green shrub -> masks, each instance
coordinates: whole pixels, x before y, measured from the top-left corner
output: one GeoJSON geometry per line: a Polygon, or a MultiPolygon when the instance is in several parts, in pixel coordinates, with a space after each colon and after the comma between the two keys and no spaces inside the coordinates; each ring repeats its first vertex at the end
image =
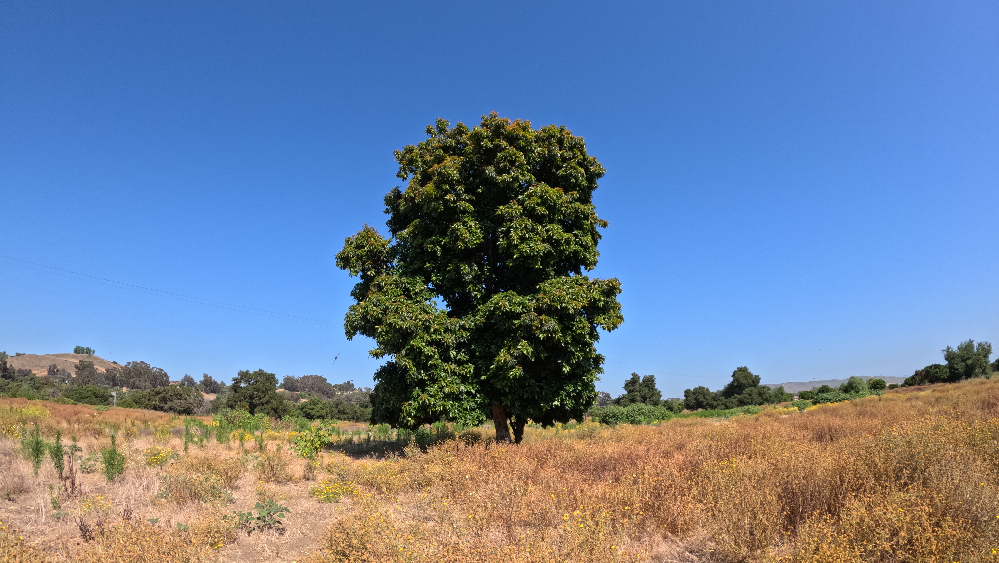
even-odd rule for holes
{"type": "Polygon", "coordinates": [[[656,406],[640,403],[632,403],[625,407],[614,405],[603,407],[592,407],[589,415],[598,422],[605,424],[616,424],[623,423],[636,425],[641,424],[648,424],[671,419],[677,414],[668,406],[656,406]]]}
{"type": "Polygon", "coordinates": [[[111,436],[111,445],[101,450],[102,466],[102,470],[104,475],[109,482],[124,473],[126,459],[123,453],[116,447],[116,437],[113,433],[111,436]]]}
{"type": "Polygon", "coordinates": [[[812,401],[805,399],[799,399],[794,401],[789,405],[799,409],[799,411],[803,411],[807,408],[813,405],[812,401]]]}
{"type": "Polygon", "coordinates": [[[882,379],[878,378],[872,378],[867,381],[867,385],[870,390],[877,391],[881,391],[886,390],[887,386],[886,382],[882,379]]]}
{"type": "Polygon", "coordinates": [[[80,404],[97,405],[108,405],[111,399],[111,393],[110,389],[93,385],[84,385],[79,387],[73,388],[65,392],[64,396],[80,404]]]}
{"type": "Polygon", "coordinates": [[[867,383],[862,378],[855,376],[851,376],[848,381],[841,385],[839,389],[842,392],[850,394],[857,394],[865,392],[869,390],[867,383]]]}
{"type": "Polygon", "coordinates": [[[170,412],[183,415],[190,415],[203,405],[204,399],[202,393],[195,387],[175,386],[160,387],[142,391],[130,391],[118,405],[127,408],[138,408],[166,412],[170,412]]]}
{"type": "Polygon", "coordinates": [[[32,464],[34,475],[38,475],[39,470],[46,451],[48,449],[46,444],[40,436],[40,432],[39,425],[36,423],[30,435],[25,437],[22,441],[22,447],[23,451],[32,464]]]}
{"type": "Polygon", "coordinates": [[[61,430],[57,430],[54,443],[49,446],[49,453],[54,466],[58,473],[60,479],[63,479],[64,465],[64,457],[65,449],[61,442],[61,430]]]}

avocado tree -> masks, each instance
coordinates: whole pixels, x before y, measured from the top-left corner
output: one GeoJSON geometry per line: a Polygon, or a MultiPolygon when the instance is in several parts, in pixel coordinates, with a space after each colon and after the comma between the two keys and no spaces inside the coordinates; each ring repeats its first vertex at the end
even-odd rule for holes
{"type": "Polygon", "coordinates": [[[584,273],[597,266],[599,230],[608,224],[596,215],[591,196],[605,170],[587,151],[584,141],[564,127],[548,126],[535,130],[528,121],[503,119],[492,113],[473,128],[440,120],[426,129],[427,140],[394,152],[405,189],[395,188],[385,196],[388,237],[366,225],[347,240],[337,256],[337,265],[360,279],[351,294],[355,301],[346,314],[345,329],[348,339],[360,334],[375,340],[372,356],[389,360],[373,375],[376,382],[371,398],[374,421],[409,427],[440,420],[477,424],[490,416],[495,424],[497,441],[503,442],[520,441],[528,419],[544,425],[581,418],[597,397],[594,383],[602,370],[603,357],[595,350],[599,329],[614,330],[623,320],[617,296],[621,290],[618,279],[592,279],[584,273]]]}

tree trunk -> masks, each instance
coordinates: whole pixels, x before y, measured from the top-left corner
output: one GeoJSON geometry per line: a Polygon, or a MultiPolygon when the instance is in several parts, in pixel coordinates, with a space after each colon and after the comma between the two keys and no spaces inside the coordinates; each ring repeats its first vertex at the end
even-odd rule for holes
{"type": "Polygon", "coordinates": [[[523,438],[524,430],[526,423],[526,419],[522,418],[516,415],[512,420],[513,435],[514,439],[514,443],[519,444],[521,443],[523,438]]]}
{"type": "Polygon", "coordinates": [[[511,438],[510,431],[504,407],[498,403],[492,405],[492,415],[496,432],[496,443],[511,443],[511,438]]]}

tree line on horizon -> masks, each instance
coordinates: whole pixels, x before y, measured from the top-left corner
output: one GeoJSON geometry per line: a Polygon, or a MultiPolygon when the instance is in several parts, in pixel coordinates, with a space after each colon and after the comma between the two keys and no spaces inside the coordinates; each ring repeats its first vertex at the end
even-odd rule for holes
{"type": "Polygon", "coordinates": [[[200,382],[187,374],[178,382],[171,382],[166,371],[141,361],[119,365],[115,363],[102,371],[90,360],[82,360],[75,365],[73,374],[55,364],[49,366],[44,376],[37,376],[29,369],[14,369],[8,362],[9,355],[0,351],[0,396],[45,400],[69,404],[85,404],[102,407],[109,406],[154,410],[184,415],[207,415],[223,409],[247,410],[252,414],[261,413],[274,418],[289,416],[312,419],[330,419],[366,421],[371,417],[370,388],[357,388],[350,382],[332,384],[320,375],[287,376],[279,387],[275,375],[262,370],[240,371],[229,386],[204,373],[200,382]],[[214,399],[206,400],[205,394],[215,394],[214,399]]]}

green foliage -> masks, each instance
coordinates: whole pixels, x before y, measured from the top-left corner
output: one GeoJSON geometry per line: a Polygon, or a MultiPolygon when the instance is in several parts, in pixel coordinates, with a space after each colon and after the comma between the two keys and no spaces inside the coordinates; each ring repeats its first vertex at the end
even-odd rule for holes
{"type": "Polygon", "coordinates": [[[14,379],[14,370],[8,363],[9,354],[8,356],[5,352],[0,352],[0,379],[6,380],[10,380],[14,379]]]}
{"type": "Polygon", "coordinates": [[[992,350],[991,343],[982,341],[975,345],[974,341],[970,339],[959,344],[956,350],[948,346],[942,351],[950,374],[949,381],[959,381],[965,379],[989,377],[992,371],[989,360],[992,350]]]}
{"type": "Polygon", "coordinates": [[[203,376],[199,384],[198,384],[202,392],[208,394],[217,394],[221,392],[225,385],[215,380],[207,374],[203,374],[203,376]]]}
{"type": "Polygon", "coordinates": [[[95,355],[95,350],[89,347],[77,346],[74,349],[73,353],[76,354],[95,355]]]}
{"type": "Polygon", "coordinates": [[[803,411],[814,404],[811,401],[806,399],[799,399],[791,402],[790,406],[794,407],[799,409],[799,411],[803,411]]]}
{"type": "Polygon", "coordinates": [[[626,406],[611,405],[604,407],[591,407],[590,414],[595,421],[605,424],[616,424],[620,423],[635,424],[649,424],[674,418],[676,412],[668,406],[660,406],[641,403],[632,403],[626,406]]]}
{"type": "Polygon", "coordinates": [[[116,436],[112,433],[110,446],[101,450],[102,471],[108,482],[113,481],[115,478],[124,473],[126,459],[123,453],[116,447],[116,436]]]}
{"type": "Polygon", "coordinates": [[[83,474],[92,474],[97,472],[100,468],[101,456],[95,452],[81,459],[80,469],[83,474]]]}
{"type": "Polygon", "coordinates": [[[282,520],[290,510],[286,507],[279,505],[272,499],[267,499],[267,502],[257,502],[254,507],[258,512],[255,516],[252,511],[246,512],[235,512],[239,521],[239,527],[247,532],[248,535],[255,531],[274,530],[283,530],[283,524],[282,520]]]}
{"type": "Polygon", "coordinates": [[[170,412],[183,415],[191,415],[203,405],[204,398],[200,391],[195,386],[186,386],[173,385],[166,387],[155,388],[143,391],[130,391],[117,405],[124,408],[136,408],[166,412],[170,412]]]}
{"type": "Polygon", "coordinates": [[[817,394],[821,394],[830,393],[837,391],[837,390],[828,385],[824,384],[816,388],[815,387],[812,391],[817,394]]]}
{"type": "Polygon", "coordinates": [[[597,266],[598,229],[607,225],[596,214],[591,196],[605,170],[587,153],[584,141],[564,127],[547,126],[535,131],[527,121],[512,121],[490,114],[474,128],[441,120],[426,129],[428,140],[396,152],[400,178],[409,181],[405,191],[395,188],[385,198],[390,239],[367,226],[348,239],[336,259],[339,267],[360,278],[351,294],[355,301],[344,318],[348,339],[360,334],[374,339],[373,357],[390,359],[375,374],[376,385],[371,398],[374,421],[412,428],[441,419],[475,425],[491,414],[500,441],[509,440],[508,423],[512,421],[514,440],[519,442],[527,419],[546,425],[581,417],[597,396],[594,384],[604,360],[595,348],[599,329],[614,330],[623,320],[619,304],[620,282],[615,279],[592,279],[582,273],[597,266]]]}
{"type": "Polygon", "coordinates": [[[886,390],[887,386],[886,382],[882,379],[878,378],[872,378],[866,381],[868,389],[875,391],[881,391],[886,390]]]}
{"type": "Polygon", "coordinates": [[[839,390],[844,393],[851,394],[858,394],[869,390],[868,384],[862,379],[856,376],[851,376],[847,381],[840,386],[839,390]]]}
{"type": "Polygon", "coordinates": [[[948,366],[940,364],[931,364],[920,370],[917,370],[913,375],[906,378],[901,386],[905,387],[934,384],[946,382],[950,380],[950,372],[948,366]]]}
{"type": "Polygon", "coordinates": [[[22,450],[26,456],[31,461],[34,475],[37,476],[46,452],[48,448],[46,443],[40,436],[39,424],[35,423],[32,432],[22,440],[22,450]]]}
{"type": "Polygon", "coordinates": [[[644,375],[640,380],[638,373],[632,373],[630,379],[624,383],[625,394],[614,400],[615,404],[624,407],[633,404],[639,403],[649,405],[659,405],[662,401],[662,395],[660,391],[657,387],[654,375],[644,375]]]}
{"type": "Polygon", "coordinates": [[[181,379],[179,383],[181,387],[195,387],[197,384],[193,377],[187,374],[185,374],[181,379]]]}
{"type": "Polygon", "coordinates": [[[798,393],[799,400],[809,401],[815,397],[817,393],[813,390],[805,390],[807,391],[802,391],[798,393]]]}
{"type": "Polygon", "coordinates": [[[692,389],[686,389],[684,392],[684,408],[689,410],[710,409],[715,409],[722,403],[722,399],[718,393],[711,392],[710,389],[704,386],[699,386],[692,389]]]}
{"type": "Polygon", "coordinates": [[[245,409],[251,414],[262,413],[273,418],[281,418],[290,413],[291,409],[287,402],[283,400],[277,392],[277,379],[275,374],[259,369],[253,372],[246,370],[240,371],[234,379],[230,387],[230,392],[226,398],[226,406],[231,409],[245,409]]]}
{"type": "Polygon", "coordinates": [[[83,385],[85,386],[71,388],[64,393],[64,396],[80,404],[97,405],[108,405],[111,398],[111,392],[109,388],[92,385],[83,385]]]}
{"type": "Polygon", "coordinates": [[[685,390],[684,395],[684,408],[691,410],[706,409],[730,409],[748,406],[755,406],[778,403],[793,400],[793,396],[785,391],[782,386],[775,389],[760,384],[760,377],[752,373],[748,368],[743,366],[733,371],[731,381],[719,392],[711,392],[707,387],[701,386],[685,390]]]}
{"type": "Polygon", "coordinates": [[[897,383],[890,383],[892,384],[888,384],[887,387],[888,390],[895,389],[899,388],[901,386],[897,383]]]}
{"type": "Polygon", "coordinates": [[[49,447],[49,454],[55,468],[61,480],[63,476],[65,459],[64,460],[65,449],[61,442],[61,430],[57,430],[55,440],[49,447]]]}
{"type": "Polygon", "coordinates": [[[316,397],[310,397],[306,402],[297,404],[296,415],[309,420],[337,420],[366,421],[371,418],[371,410],[349,402],[338,400],[329,401],[316,397]]]}

